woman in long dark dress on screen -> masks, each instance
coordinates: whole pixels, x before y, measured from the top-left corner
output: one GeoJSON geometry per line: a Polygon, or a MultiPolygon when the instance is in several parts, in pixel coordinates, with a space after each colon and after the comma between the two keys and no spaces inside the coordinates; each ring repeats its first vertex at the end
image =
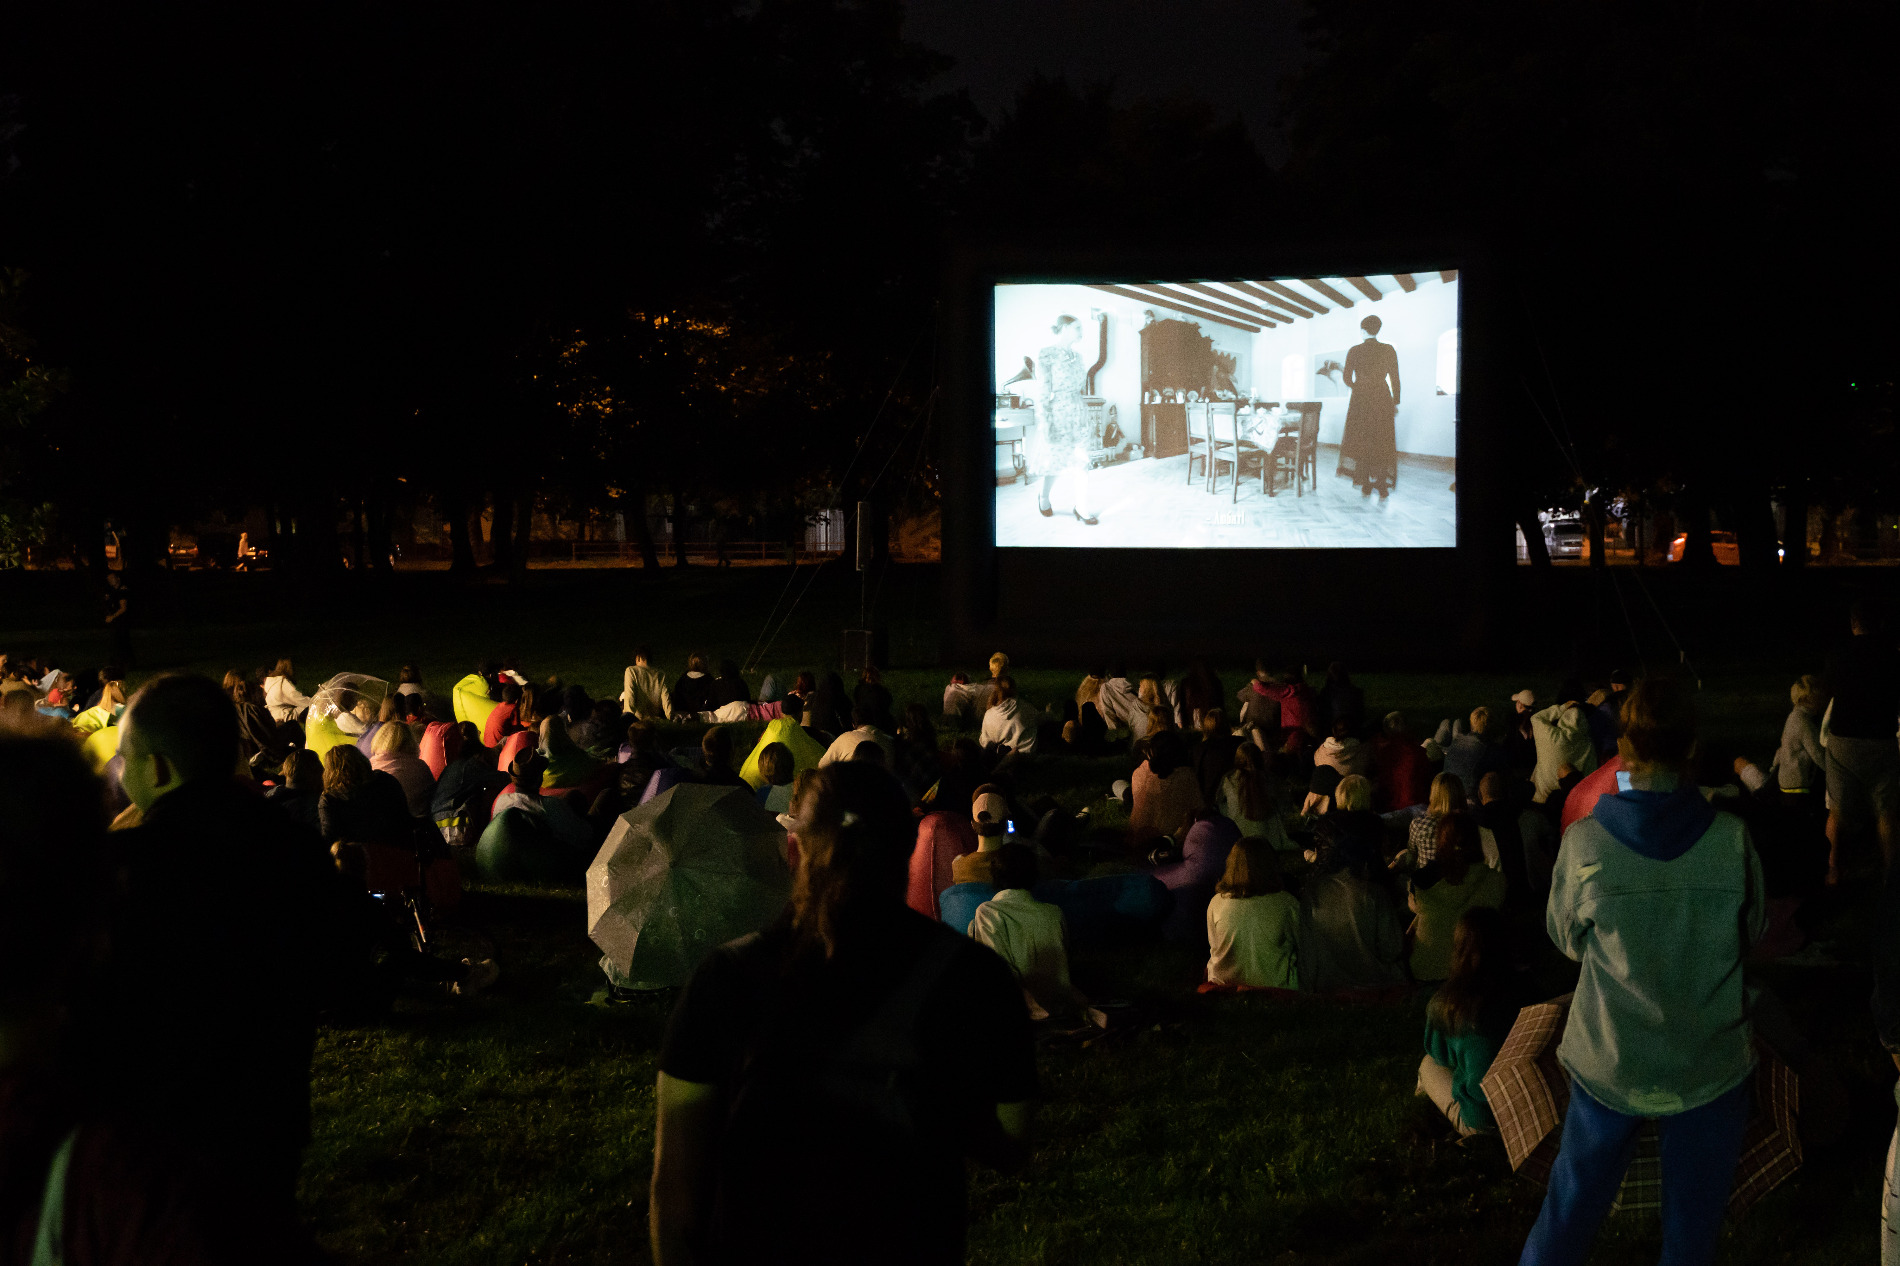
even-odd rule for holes
{"type": "Polygon", "coordinates": [[[1396,485],[1396,445],[1395,418],[1400,396],[1399,366],[1395,348],[1376,339],[1383,322],[1375,314],[1360,322],[1367,339],[1347,352],[1342,378],[1352,392],[1342,437],[1337,475],[1350,477],[1365,496],[1377,490],[1383,499],[1396,485]]]}

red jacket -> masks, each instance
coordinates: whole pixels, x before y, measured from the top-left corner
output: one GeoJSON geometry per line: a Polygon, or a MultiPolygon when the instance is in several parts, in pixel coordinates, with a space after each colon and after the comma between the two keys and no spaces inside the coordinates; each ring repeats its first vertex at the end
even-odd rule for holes
{"type": "Polygon", "coordinates": [[[1408,737],[1382,734],[1374,741],[1373,767],[1377,807],[1380,812],[1389,812],[1425,802],[1429,799],[1432,769],[1421,746],[1408,737]]]}

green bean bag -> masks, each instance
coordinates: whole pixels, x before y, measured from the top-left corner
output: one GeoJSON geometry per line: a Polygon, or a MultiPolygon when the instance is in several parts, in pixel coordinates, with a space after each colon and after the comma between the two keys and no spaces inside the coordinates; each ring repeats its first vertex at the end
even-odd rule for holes
{"type": "Polygon", "coordinates": [[[488,697],[488,683],[478,674],[471,673],[456,683],[451,693],[454,716],[458,722],[467,721],[473,722],[478,728],[484,727],[489,715],[499,702],[488,697]]]}
{"type": "Polygon", "coordinates": [[[759,756],[767,746],[775,742],[782,743],[793,753],[795,773],[816,767],[826,750],[802,728],[796,720],[788,717],[779,717],[768,722],[762,735],[743,764],[740,773],[742,779],[755,790],[767,784],[759,769],[759,756]]]}
{"type": "Polygon", "coordinates": [[[579,881],[591,859],[559,841],[545,818],[513,806],[492,818],[477,843],[474,860],[477,873],[483,880],[547,883],[569,883],[579,881]]]}

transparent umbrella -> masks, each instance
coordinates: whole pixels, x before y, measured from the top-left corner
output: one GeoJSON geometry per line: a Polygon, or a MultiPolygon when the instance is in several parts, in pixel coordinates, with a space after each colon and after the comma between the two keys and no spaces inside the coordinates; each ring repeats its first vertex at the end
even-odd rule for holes
{"type": "Polygon", "coordinates": [[[307,748],[319,755],[340,744],[353,742],[377,719],[383,699],[390,692],[387,681],[362,674],[340,673],[328,680],[314,695],[305,718],[305,740],[307,748]]]}

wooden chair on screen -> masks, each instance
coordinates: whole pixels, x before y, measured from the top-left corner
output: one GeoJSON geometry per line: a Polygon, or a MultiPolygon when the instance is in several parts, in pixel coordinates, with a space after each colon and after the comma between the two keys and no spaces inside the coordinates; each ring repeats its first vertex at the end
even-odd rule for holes
{"type": "Polygon", "coordinates": [[[1210,492],[1217,494],[1221,467],[1223,463],[1233,469],[1236,499],[1239,476],[1239,441],[1237,429],[1237,404],[1231,401],[1216,401],[1205,404],[1209,447],[1208,458],[1210,492]]]}
{"type": "Polygon", "coordinates": [[[1301,413],[1299,428],[1299,448],[1295,472],[1296,496],[1302,495],[1299,491],[1305,480],[1310,479],[1317,490],[1317,439],[1323,402],[1301,402],[1288,405],[1301,413]]]}
{"type": "Polygon", "coordinates": [[[1192,483],[1194,463],[1197,457],[1203,462],[1204,480],[1211,491],[1212,468],[1210,459],[1211,443],[1208,421],[1207,402],[1190,402],[1185,405],[1186,421],[1187,482],[1192,483]]]}

